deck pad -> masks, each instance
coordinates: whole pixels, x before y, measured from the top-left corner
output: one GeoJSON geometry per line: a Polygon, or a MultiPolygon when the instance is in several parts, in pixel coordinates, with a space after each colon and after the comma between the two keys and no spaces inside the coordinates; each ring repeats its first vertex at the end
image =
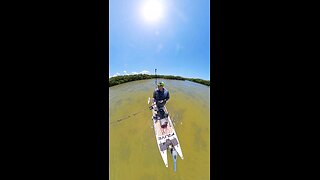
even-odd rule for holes
{"type": "Polygon", "coordinates": [[[167,135],[173,132],[172,126],[169,125],[169,121],[168,124],[165,128],[162,128],[160,124],[160,120],[156,120],[155,125],[156,132],[156,136],[160,136],[167,135]]]}

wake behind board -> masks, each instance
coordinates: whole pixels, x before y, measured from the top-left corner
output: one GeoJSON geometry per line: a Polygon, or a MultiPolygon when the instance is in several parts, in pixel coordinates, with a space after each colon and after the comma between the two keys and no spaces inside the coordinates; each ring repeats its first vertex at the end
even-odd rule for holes
{"type": "MultiPolygon", "coordinates": [[[[173,147],[177,152],[179,156],[183,159],[183,156],[181,147],[176,133],[172,122],[170,116],[164,117],[159,117],[158,110],[155,104],[154,103],[151,107],[153,115],[152,117],[155,134],[158,148],[162,158],[166,167],[168,167],[167,150],[169,145],[172,145],[173,147]],[[161,126],[162,122],[164,122],[165,119],[167,123],[166,126],[161,126]]],[[[166,114],[169,113],[164,105],[163,109],[166,114]]]]}

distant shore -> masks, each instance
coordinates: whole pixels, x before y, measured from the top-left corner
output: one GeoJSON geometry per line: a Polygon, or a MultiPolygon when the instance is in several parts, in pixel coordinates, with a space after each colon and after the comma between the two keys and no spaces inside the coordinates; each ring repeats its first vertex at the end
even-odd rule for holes
{"type": "Polygon", "coordinates": [[[196,78],[185,78],[180,76],[164,75],[156,75],[140,74],[136,74],[134,75],[125,75],[117,76],[109,78],[109,87],[121,84],[128,82],[139,80],[148,79],[152,79],[156,78],[167,79],[181,80],[185,81],[186,80],[209,86],[210,86],[210,80],[204,80],[196,78]]]}

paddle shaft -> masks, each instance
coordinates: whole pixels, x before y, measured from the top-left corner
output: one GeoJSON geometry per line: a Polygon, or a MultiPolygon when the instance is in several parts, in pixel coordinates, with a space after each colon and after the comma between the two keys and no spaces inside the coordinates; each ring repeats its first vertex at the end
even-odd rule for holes
{"type": "Polygon", "coordinates": [[[155,72],[156,82],[155,83],[157,87],[157,77],[156,73],[157,69],[155,69],[155,72]]]}

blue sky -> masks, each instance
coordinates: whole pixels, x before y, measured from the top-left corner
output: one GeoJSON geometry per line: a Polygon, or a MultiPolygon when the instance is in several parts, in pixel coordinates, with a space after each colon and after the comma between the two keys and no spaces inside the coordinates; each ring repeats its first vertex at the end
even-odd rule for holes
{"type": "Polygon", "coordinates": [[[209,0],[115,0],[111,0],[109,3],[110,12],[109,17],[109,77],[117,75],[140,73],[148,73],[153,74],[155,69],[157,69],[157,74],[172,75],[209,80],[210,76],[210,17],[209,0]],[[156,2],[154,6],[150,6],[144,9],[145,5],[151,1],[156,2]],[[150,16],[155,18],[150,20],[150,16]]]}

